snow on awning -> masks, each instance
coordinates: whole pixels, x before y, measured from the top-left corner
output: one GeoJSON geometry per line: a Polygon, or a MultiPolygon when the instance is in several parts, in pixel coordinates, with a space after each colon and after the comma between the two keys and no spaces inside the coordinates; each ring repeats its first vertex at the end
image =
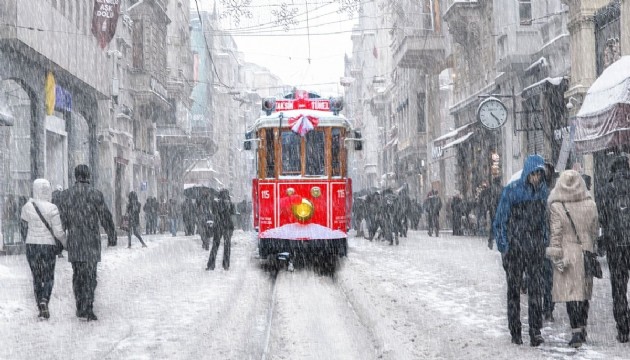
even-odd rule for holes
{"type": "Polygon", "coordinates": [[[555,86],[559,86],[565,81],[569,80],[565,77],[548,77],[541,80],[524,88],[521,93],[521,97],[528,98],[541,92],[545,90],[544,87],[550,85],[555,86]]]}
{"type": "Polygon", "coordinates": [[[575,120],[575,136],[574,140],[576,152],[581,154],[593,152],[625,144],[630,144],[630,56],[624,56],[604,70],[589,89],[575,120]]]}
{"type": "Polygon", "coordinates": [[[473,131],[469,132],[465,135],[456,139],[456,140],[450,142],[443,146],[442,145],[442,150],[449,148],[462,143],[469,139],[474,133],[473,131]]]}
{"type": "Polygon", "coordinates": [[[447,133],[433,140],[434,144],[436,147],[458,136],[463,133],[464,130],[475,123],[476,122],[471,122],[447,133]]]}

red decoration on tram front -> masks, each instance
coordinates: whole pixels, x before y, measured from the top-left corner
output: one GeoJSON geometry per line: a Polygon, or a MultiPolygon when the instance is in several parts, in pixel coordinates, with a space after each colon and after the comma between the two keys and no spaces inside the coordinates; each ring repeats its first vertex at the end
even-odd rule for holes
{"type": "Polygon", "coordinates": [[[318,125],[319,119],[313,116],[301,114],[295,117],[289,118],[288,123],[292,131],[298,134],[303,137],[310,131],[314,129],[318,125]]]}

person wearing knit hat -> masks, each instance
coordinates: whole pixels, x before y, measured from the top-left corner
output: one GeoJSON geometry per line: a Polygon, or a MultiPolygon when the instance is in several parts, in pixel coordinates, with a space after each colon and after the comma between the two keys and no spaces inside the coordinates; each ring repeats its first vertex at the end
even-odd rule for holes
{"type": "Polygon", "coordinates": [[[594,252],[598,228],[598,213],[596,205],[591,196],[581,175],[576,170],[567,170],[562,172],[548,198],[550,218],[550,243],[546,250],[546,256],[554,263],[552,296],[555,303],[565,302],[572,330],[572,337],[568,345],[576,348],[580,347],[586,340],[586,330],[590,300],[592,295],[593,277],[585,273],[585,268],[583,251],[594,252]]]}

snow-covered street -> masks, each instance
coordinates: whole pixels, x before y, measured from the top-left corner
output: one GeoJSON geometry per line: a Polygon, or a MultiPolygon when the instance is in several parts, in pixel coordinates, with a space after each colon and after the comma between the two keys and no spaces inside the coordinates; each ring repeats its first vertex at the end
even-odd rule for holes
{"type": "Polygon", "coordinates": [[[313,271],[300,269],[292,273],[280,272],[274,290],[270,274],[261,270],[257,260],[254,234],[235,231],[230,270],[204,271],[208,252],[202,251],[199,236],[146,235],[148,248],[126,248],[126,237],[119,237],[119,247],[104,248],[103,259],[99,266],[95,308],[99,321],[85,322],[75,317],[71,265],[64,259],[58,259],[48,322],[38,320],[32,289],[30,271],[24,255],[0,257],[0,359],[392,359],[630,359],[629,345],[617,343],[606,263],[604,279],[595,281],[594,297],[591,303],[587,344],[578,350],[567,347],[570,331],[564,304],[558,304],[554,313],[555,322],[545,322],[543,333],[546,343],[538,348],[530,348],[526,328],[526,296],[522,297],[522,317],[524,321],[524,346],[511,345],[507,327],[505,299],[505,282],[498,252],[489,250],[481,238],[457,237],[442,233],[440,238],[430,237],[424,232],[413,232],[397,246],[351,237],[349,258],[343,260],[334,278],[317,275],[313,271]]]}

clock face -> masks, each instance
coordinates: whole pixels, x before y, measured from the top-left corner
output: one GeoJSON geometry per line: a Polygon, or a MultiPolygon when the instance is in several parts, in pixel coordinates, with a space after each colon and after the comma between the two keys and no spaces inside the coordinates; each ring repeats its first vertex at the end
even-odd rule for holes
{"type": "Polygon", "coordinates": [[[495,98],[490,98],[485,100],[480,104],[477,112],[477,116],[482,125],[489,129],[496,129],[504,125],[507,119],[508,114],[507,109],[503,103],[499,100],[495,98]]]}

